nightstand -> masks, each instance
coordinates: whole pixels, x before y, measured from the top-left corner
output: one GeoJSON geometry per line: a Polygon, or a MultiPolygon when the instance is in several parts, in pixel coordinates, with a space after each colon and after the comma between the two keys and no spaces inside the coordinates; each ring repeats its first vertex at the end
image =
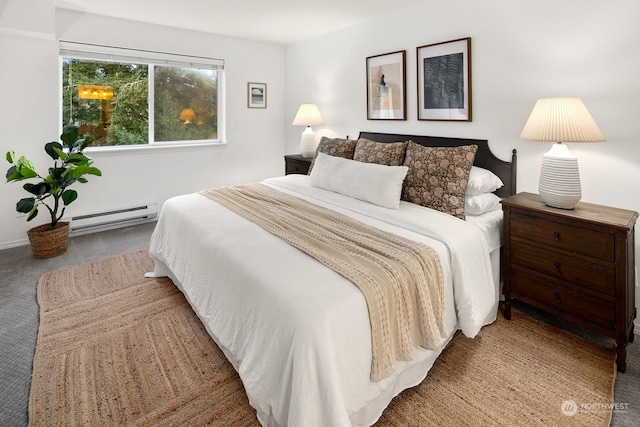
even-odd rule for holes
{"type": "Polygon", "coordinates": [[[304,157],[301,155],[298,154],[294,155],[285,155],[285,174],[307,174],[311,164],[313,157],[304,157]]]}
{"type": "Polygon", "coordinates": [[[510,320],[512,299],[518,300],[617,340],[617,371],[626,372],[626,348],[628,343],[633,341],[633,322],[636,316],[635,299],[635,274],[634,229],[638,212],[579,202],[573,210],[559,209],[547,206],[537,194],[520,193],[502,201],[504,217],[503,264],[503,292],[505,299],[504,316],[510,320]]]}

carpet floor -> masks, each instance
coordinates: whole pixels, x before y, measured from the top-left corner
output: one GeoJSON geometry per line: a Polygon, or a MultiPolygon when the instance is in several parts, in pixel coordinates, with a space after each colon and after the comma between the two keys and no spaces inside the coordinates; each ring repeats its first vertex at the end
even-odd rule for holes
{"type": "MultiPolygon", "coordinates": [[[[40,323],[34,360],[29,409],[30,425],[257,425],[254,411],[249,405],[239,377],[206,332],[182,295],[169,279],[144,279],[144,273],[154,268],[145,251],[136,251],[85,263],[44,274],[38,284],[37,296],[40,309],[40,323]]],[[[472,340],[458,334],[438,359],[424,382],[394,398],[376,425],[381,426],[540,425],[606,426],[610,423],[615,375],[615,351],[585,340],[577,335],[514,312],[513,320],[507,321],[501,317],[472,340]]]]}

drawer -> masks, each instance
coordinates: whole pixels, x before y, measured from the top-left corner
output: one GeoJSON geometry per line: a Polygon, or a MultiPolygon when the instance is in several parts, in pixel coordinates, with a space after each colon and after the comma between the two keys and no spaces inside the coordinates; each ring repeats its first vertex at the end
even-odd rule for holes
{"type": "Polygon", "coordinates": [[[511,272],[511,296],[515,298],[535,305],[550,312],[563,312],[583,320],[586,324],[594,325],[609,330],[615,330],[615,304],[611,298],[599,298],[591,294],[585,293],[584,288],[571,286],[570,284],[565,284],[551,278],[538,273],[513,268],[511,272]]]}
{"type": "Polygon", "coordinates": [[[531,216],[512,211],[511,216],[511,235],[520,237],[538,242],[550,248],[566,250],[599,259],[614,262],[614,234],[601,232],[576,226],[550,221],[544,215],[536,216],[531,216]]]}
{"type": "Polygon", "coordinates": [[[300,161],[288,159],[286,162],[286,169],[285,174],[307,174],[311,163],[304,161],[300,161]]]}
{"type": "Polygon", "coordinates": [[[548,276],[567,281],[613,296],[614,295],[615,275],[614,269],[601,264],[591,263],[571,256],[564,252],[560,252],[529,244],[514,239],[511,243],[511,263],[519,265],[540,272],[548,276]]]}

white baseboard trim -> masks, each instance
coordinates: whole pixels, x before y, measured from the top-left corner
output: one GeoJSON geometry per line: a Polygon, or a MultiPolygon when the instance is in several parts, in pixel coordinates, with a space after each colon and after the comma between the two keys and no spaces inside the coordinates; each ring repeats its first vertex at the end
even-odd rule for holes
{"type": "Polygon", "coordinates": [[[0,244],[0,250],[9,249],[17,247],[29,245],[29,241],[28,238],[24,238],[26,239],[22,239],[3,243],[0,244]]]}
{"type": "MultiPolygon", "coordinates": [[[[70,232],[69,237],[71,238],[77,236],[121,228],[152,222],[156,222],[158,218],[144,218],[121,222],[92,227],[70,232]]],[[[2,243],[0,243],[0,250],[9,249],[17,247],[29,245],[30,243],[28,238],[18,240],[2,243]]],[[[640,325],[639,330],[640,332],[640,325]]]]}

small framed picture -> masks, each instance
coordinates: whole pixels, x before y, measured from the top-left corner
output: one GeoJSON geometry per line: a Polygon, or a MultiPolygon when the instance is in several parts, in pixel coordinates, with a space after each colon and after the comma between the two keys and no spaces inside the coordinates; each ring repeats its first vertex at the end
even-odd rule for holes
{"type": "Polygon", "coordinates": [[[267,83],[261,83],[249,82],[247,91],[248,101],[248,108],[267,108],[267,83]]]}
{"type": "Polygon", "coordinates": [[[406,120],[406,86],[405,82],[406,72],[406,50],[368,57],[366,59],[367,99],[367,120],[406,120]]]}
{"type": "Polygon", "coordinates": [[[471,37],[417,47],[418,111],[418,120],[455,121],[472,121],[471,82],[471,37]]]}

